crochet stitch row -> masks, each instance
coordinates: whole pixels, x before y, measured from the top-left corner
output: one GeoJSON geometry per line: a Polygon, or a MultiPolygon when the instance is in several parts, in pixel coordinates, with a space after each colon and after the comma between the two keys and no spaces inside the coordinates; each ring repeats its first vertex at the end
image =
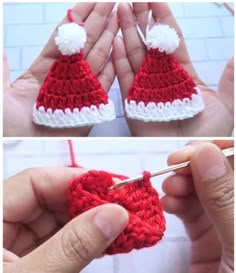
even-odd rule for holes
{"type": "Polygon", "coordinates": [[[68,188],[67,197],[70,217],[73,218],[90,209],[97,206],[108,203],[114,203],[123,206],[129,213],[129,222],[126,228],[114,242],[105,250],[105,254],[127,253],[134,249],[140,249],[144,247],[149,247],[154,245],[162,238],[165,227],[165,220],[159,198],[158,194],[155,189],[151,186],[150,177],[150,173],[144,172],[144,180],[123,187],[119,189],[108,190],[109,187],[114,184],[113,178],[125,179],[125,176],[113,174],[103,171],[89,171],[89,172],[71,181],[68,188]]]}

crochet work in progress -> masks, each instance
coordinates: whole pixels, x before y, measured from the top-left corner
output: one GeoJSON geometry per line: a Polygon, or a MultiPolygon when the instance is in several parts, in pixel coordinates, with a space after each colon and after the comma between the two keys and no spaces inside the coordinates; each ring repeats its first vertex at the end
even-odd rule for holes
{"type": "Polygon", "coordinates": [[[155,189],[151,186],[150,177],[150,173],[144,171],[144,180],[116,189],[107,189],[114,184],[113,178],[126,179],[127,177],[120,175],[113,174],[103,171],[90,171],[78,177],[71,181],[68,188],[67,197],[70,217],[73,218],[90,209],[103,204],[112,203],[118,204],[124,207],[129,213],[129,222],[126,228],[114,242],[105,250],[105,254],[110,254],[127,253],[135,249],[139,249],[155,245],[162,237],[165,230],[165,220],[159,198],[158,194],[155,189]]]}
{"type": "Polygon", "coordinates": [[[146,121],[146,122],[155,121],[164,122],[174,120],[181,120],[193,117],[204,109],[204,102],[203,102],[200,90],[195,84],[193,80],[178,62],[171,54],[175,51],[179,44],[179,38],[175,30],[166,25],[156,25],[150,29],[148,26],[146,33],[146,38],[145,43],[148,49],[146,57],[135,77],[133,84],[130,88],[127,99],[125,101],[125,107],[127,115],[130,118],[146,121]]]}
{"type": "Polygon", "coordinates": [[[87,126],[113,120],[115,116],[114,104],[109,100],[108,96],[97,78],[92,72],[87,62],[84,58],[84,54],[82,50],[86,41],[86,33],[83,26],[72,22],[71,9],[68,12],[68,18],[70,22],[59,27],[57,36],[55,42],[61,54],[58,59],[54,62],[40,89],[33,111],[33,121],[37,124],[55,128],[61,128],[87,126]]]}

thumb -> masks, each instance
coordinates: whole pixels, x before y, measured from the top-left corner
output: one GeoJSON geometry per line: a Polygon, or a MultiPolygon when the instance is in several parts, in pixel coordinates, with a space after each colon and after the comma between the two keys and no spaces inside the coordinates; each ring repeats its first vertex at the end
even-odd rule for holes
{"type": "MultiPolygon", "coordinates": [[[[102,254],[102,253],[115,239],[124,229],[128,222],[128,214],[124,208],[114,204],[108,204],[92,209],[77,217],[70,222],[52,238],[30,254],[24,257],[21,264],[22,272],[37,272],[42,273],[47,272],[54,273],[77,273],[95,258],[102,254]]],[[[16,272],[21,272],[18,267],[16,272]]]]}
{"type": "Polygon", "coordinates": [[[218,147],[209,143],[205,143],[197,146],[191,158],[191,167],[195,189],[202,206],[216,230],[224,248],[232,250],[234,239],[234,180],[233,171],[228,161],[218,147]]]}

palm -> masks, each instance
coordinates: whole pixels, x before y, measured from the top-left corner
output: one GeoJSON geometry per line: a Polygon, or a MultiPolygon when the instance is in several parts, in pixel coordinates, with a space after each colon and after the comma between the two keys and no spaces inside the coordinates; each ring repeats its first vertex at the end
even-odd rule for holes
{"type": "Polygon", "coordinates": [[[133,10],[127,5],[124,4],[119,6],[118,15],[123,36],[123,39],[117,37],[114,42],[114,49],[113,56],[115,67],[121,90],[123,102],[128,95],[128,91],[133,82],[135,75],[138,71],[146,54],[146,50],[137,32],[136,23],[134,20],[133,11],[138,21],[140,28],[144,31],[148,15],[149,9],[151,7],[156,18],[162,18],[161,22],[175,28],[180,37],[180,45],[174,54],[175,58],[179,61],[195,82],[201,89],[205,103],[205,109],[203,112],[191,119],[182,121],[176,121],[165,123],[146,123],[139,121],[127,119],[128,124],[133,135],[140,136],[213,136],[227,136],[231,135],[233,128],[233,60],[228,66],[223,75],[219,85],[219,92],[212,92],[199,78],[190,60],[182,33],[167,4],[163,3],[149,3],[133,3],[133,10]]]}
{"type": "Polygon", "coordinates": [[[220,99],[217,93],[214,92],[205,86],[202,86],[202,90],[204,90],[202,93],[205,104],[205,108],[203,112],[199,114],[192,119],[189,119],[181,121],[174,121],[166,123],[145,123],[138,121],[131,120],[127,120],[129,124],[130,128],[134,135],[140,136],[144,136],[148,134],[150,136],[168,136],[207,136],[212,135],[216,136],[229,135],[232,133],[233,127],[233,119],[232,114],[229,110],[220,99]]]}
{"type": "MultiPolygon", "coordinates": [[[[33,106],[36,100],[37,95],[39,91],[41,84],[37,79],[32,77],[32,75],[30,79],[27,71],[26,74],[23,75],[13,83],[11,87],[7,88],[7,89],[4,95],[4,133],[8,136],[61,136],[59,135],[68,136],[87,136],[91,128],[90,127],[86,127],[74,129],[60,130],[62,129],[52,129],[47,127],[35,125],[32,121],[32,116],[33,106]],[[8,106],[11,105],[11,107],[8,106]],[[14,111],[11,110],[14,109],[14,111]]],[[[48,67],[44,67],[45,75],[48,71],[48,67]]]]}
{"type": "MultiPolygon", "coordinates": [[[[61,136],[87,136],[92,127],[87,127],[71,129],[53,129],[33,124],[32,119],[33,106],[36,100],[40,87],[52,64],[57,58],[59,53],[54,43],[55,32],[50,39],[40,55],[26,72],[21,76],[12,84],[8,84],[8,69],[6,59],[4,63],[4,87],[5,91],[4,98],[4,134],[8,136],[61,136]]],[[[111,13],[115,3],[101,4],[97,3],[79,3],[72,9],[75,21],[79,23],[83,21],[88,37],[84,50],[85,57],[89,64],[93,73],[97,75],[98,79],[107,93],[115,77],[112,61],[108,58],[113,39],[118,30],[118,26],[115,13],[111,13]]],[[[68,19],[64,19],[61,23],[66,23],[68,19]]]]}

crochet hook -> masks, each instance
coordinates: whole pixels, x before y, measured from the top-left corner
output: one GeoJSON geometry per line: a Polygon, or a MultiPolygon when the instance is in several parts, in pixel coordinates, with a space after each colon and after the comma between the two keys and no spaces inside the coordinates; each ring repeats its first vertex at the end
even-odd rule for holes
{"type": "MultiPolygon", "coordinates": [[[[160,175],[183,168],[189,166],[189,165],[191,161],[187,161],[185,162],[167,167],[159,170],[158,171],[154,171],[150,173],[151,177],[159,176],[160,175]]],[[[115,184],[108,188],[111,189],[117,188],[119,187],[139,181],[143,179],[143,175],[142,175],[135,177],[124,180],[115,184]]],[[[230,147],[222,150],[222,151],[226,158],[227,157],[234,155],[234,147],[230,147]]]]}

